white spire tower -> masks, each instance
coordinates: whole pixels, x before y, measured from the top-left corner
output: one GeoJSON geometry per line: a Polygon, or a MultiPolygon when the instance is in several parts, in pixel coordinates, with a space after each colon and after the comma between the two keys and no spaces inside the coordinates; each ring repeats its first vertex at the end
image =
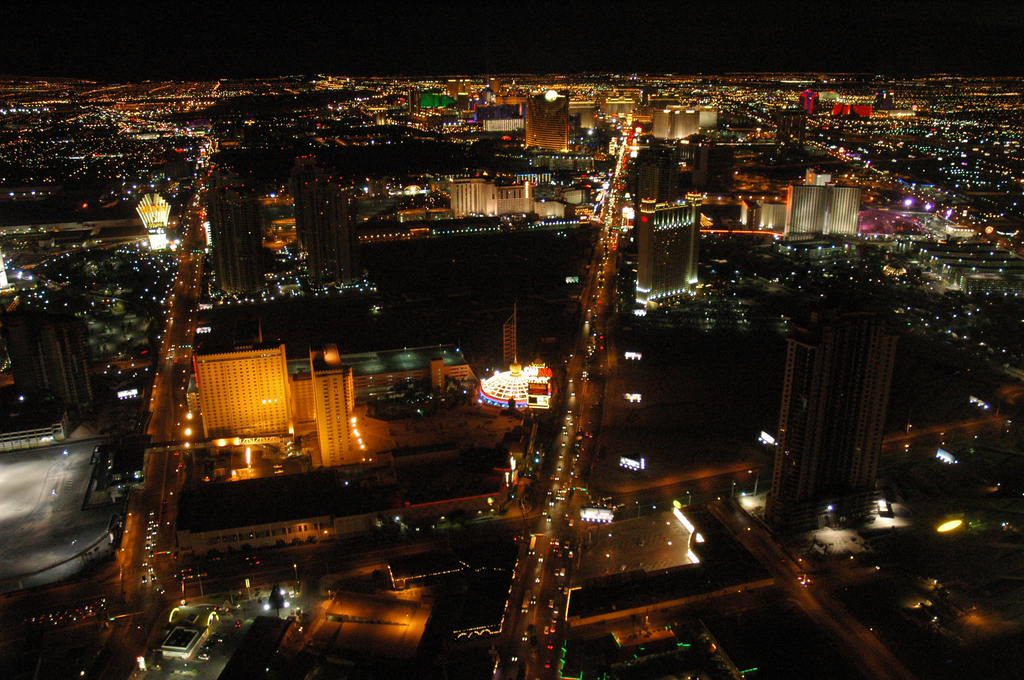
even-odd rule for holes
{"type": "Polygon", "coordinates": [[[0,291],[9,288],[10,286],[6,273],[6,268],[4,259],[2,251],[0,251],[0,291]]]}

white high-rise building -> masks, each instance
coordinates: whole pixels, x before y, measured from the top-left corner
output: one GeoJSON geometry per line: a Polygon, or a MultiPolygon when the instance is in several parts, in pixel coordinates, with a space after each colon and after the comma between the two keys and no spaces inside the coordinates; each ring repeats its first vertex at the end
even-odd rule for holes
{"type": "Polygon", "coordinates": [[[818,173],[808,170],[806,177],[806,183],[802,185],[789,185],[786,207],[786,218],[784,234],[786,238],[807,238],[826,235],[844,235],[851,236],[859,233],[858,224],[861,191],[860,187],[843,187],[832,184],[830,175],[818,173]]]}
{"type": "Polygon", "coordinates": [[[455,219],[472,215],[483,215],[487,216],[533,212],[533,185],[528,181],[520,184],[498,185],[493,181],[480,178],[456,179],[451,182],[451,206],[455,219]]]}
{"type": "Polygon", "coordinates": [[[497,214],[497,191],[494,182],[481,178],[470,178],[468,179],[456,179],[451,182],[451,206],[455,217],[460,218],[472,215],[484,215],[488,216],[497,214]]]}
{"type": "Polygon", "coordinates": [[[501,215],[533,212],[533,197],[532,186],[528,181],[517,185],[497,186],[497,214],[501,215]]]}
{"type": "Polygon", "coordinates": [[[637,283],[636,299],[638,304],[645,305],[686,294],[692,293],[697,282],[697,263],[700,221],[699,201],[681,201],[674,203],[657,203],[653,200],[644,199],[641,203],[640,213],[635,223],[638,242],[637,283]]]}
{"type": "Polygon", "coordinates": [[[741,215],[740,222],[749,228],[779,231],[784,230],[786,218],[786,204],[769,202],[765,200],[755,199],[751,200],[744,200],[741,204],[741,215]]]}
{"type": "Polygon", "coordinates": [[[10,287],[10,284],[7,277],[6,273],[6,269],[5,262],[2,251],[0,251],[0,290],[6,289],[10,287]]]}
{"type": "Polygon", "coordinates": [[[688,110],[681,107],[671,107],[664,109],[656,110],[653,115],[653,136],[658,139],[664,139],[675,140],[684,139],[700,131],[700,122],[701,112],[694,110],[688,110]]]}
{"type": "Polygon", "coordinates": [[[712,130],[717,128],[718,110],[719,109],[707,107],[701,107],[698,109],[699,115],[699,126],[701,130],[712,130]]]}

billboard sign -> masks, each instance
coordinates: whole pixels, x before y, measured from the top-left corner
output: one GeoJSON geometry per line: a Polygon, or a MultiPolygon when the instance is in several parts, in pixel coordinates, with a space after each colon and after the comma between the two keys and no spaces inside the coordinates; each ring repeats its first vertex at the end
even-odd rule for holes
{"type": "Polygon", "coordinates": [[[582,507],[580,510],[580,516],[581,520],[591,522],[610,523],[613,519],[613,512],[610,508],[592,507],[582,507]]]}

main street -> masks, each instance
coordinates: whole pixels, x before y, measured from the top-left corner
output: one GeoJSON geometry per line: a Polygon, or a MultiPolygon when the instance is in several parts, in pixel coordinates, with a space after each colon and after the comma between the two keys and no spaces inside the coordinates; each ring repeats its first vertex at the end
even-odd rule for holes
{"type": "Polygon", "coordinates": [[[543,460],[534,484],[536,504],[541,504],[541,516],[526,519],[526,543],[513,588],[499,652],[501,677],[558,678],[562,658],[562,645],[566,632],[566,608],[573,558],[578,550],[576,532],[581,529],[579,508],[592,502],[586,489],[594,451],[590,429],[595,418],[599,423],[604,396],[604,381],[599,379],[605,354],[594,341],[603,334],[612,304],[616,267],[616,228],[621,218],[621,195],[635,132],[628,124],[611,179],[607,183],[600,219],[601,229],[581,297],[581,328],[570,347],[570,355],[566,361],[566,380],[559,408],[555,416],[556,436],[546,450],[537,451],[543,460]]]}
{"type": "MultiPolygon", "coordinates": [[[[118,556],[120,594],[125,611],[138,613],[127,619],[119,619],[109,644],[110,658],[100,678],[120,680],[128,676],[138,657],[146,654],[156,622],[177,595],[173,587],[175,564],[171,553],[175,550],[174,521],[176,469],[182,455],[169,451],[150,454],[144,487],[133,494],[118,556]]],[[[202,207],[204,183],[200,178],[191,201],[183,210],[178,272],[168,300],[168,308],[156,364],[149,405],[150,415],[148,433],[154,442],[172,441],[185,434],[181,425],[189,371],[179,369],[176,363],[189,360],[202,277],[203,217],[202,207]]]]}

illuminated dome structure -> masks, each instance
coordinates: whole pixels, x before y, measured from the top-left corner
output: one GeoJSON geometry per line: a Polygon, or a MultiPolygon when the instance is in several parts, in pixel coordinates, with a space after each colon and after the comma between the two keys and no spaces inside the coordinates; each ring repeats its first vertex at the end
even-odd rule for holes
{"type": "Polygon", "coordinates": [[[482,381],[480,388],[480,402],[504,408],[508,407],[510,399],[514,399],[516,408],[546,408],[550,393],[551,370],[540,364],[533,364],[524,368],[517,362],[512,362],[509,372],[496,372],[493,376],[482,381]]]}

